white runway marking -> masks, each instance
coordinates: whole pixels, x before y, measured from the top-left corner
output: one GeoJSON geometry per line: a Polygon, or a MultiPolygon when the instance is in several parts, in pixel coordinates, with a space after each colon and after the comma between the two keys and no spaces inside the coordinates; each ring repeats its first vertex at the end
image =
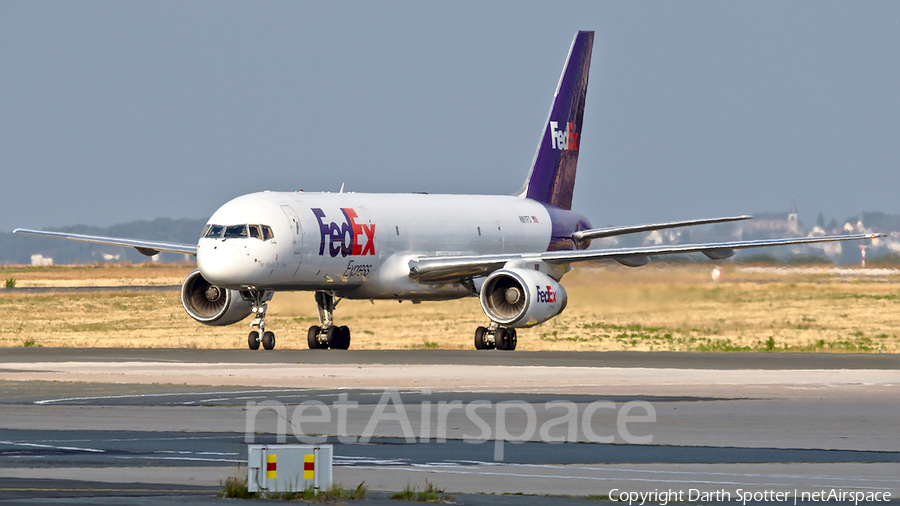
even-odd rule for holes
{"type": "Polygon", "coordinates": [[[159,454],[169,454],[192,455],[208,455],[231,456],[237,456],[239,453],[229,452],[200,452],[182,451],[164,450],[152,452],[159,454]]]}
{"type": "MultiPolygon", "coordinates": [[[[140,394],[131,394],[96,396],[74,397],[34,401],[34,404],[42,405],[65,402],[92,400],[117,399],[138,398],[149,398],[187,396],[229,395],[256,393],[266,393],[285,392],[286,389],[272,389],[270,390],[245,390],[231,391],[209,392],[176,392],[162,393],[140,394]]],[[[295,389],[287,389],[293,391],[298,391],[295,389]]],[[[306,391],[310,390],[301,390],[301,392],[306,391]]],[[[230,398],[226,398],[222,400],[227,400],[230,398]]],[[[202,401],[193,401],[197,403],[202,401]]]]}
{"type": "Polygon", "coordinates": [[[111,458],[126,460],[158,460],[181,461],[213,462],[235,463],[237,464],[246,463],[246,460],[234,459],[216,459],[206,458],[184,457],[168,457],[146,456],[114,456],[111,458]]]}
{"type": "MultiPolygon", "coordinates": [[[[660,483],[660,475],[687,475],[695,478],[685,480],[679,479],[665,478],[666,484],[698,484],[718,486],[755,486],[778,487],[795,487],[797,482],[783,483],[755,481],[751,478],[777,479],[834,480],[840,484],[831,483],[807,483],[803,486],[831,488],[840,487],[847,488],[848,482],[866,482],[883,483],[883,486],[868,486],[853,484],[853,488],[881,490],[900,481],[896,479],[880,478],[860,478],[841,476],[794,475],[755,473],[732,473],[648,470],[644,469],[601,468],[587,467],[516,464],[509,467],[552,469],[558,469],[560,474],[548,474],[513,472],[497,472],[487,471],[480,467],[471,467],[437,464],[423,464],[425,465],[391,466],[390,469],[417,472],[482,476],[488,475],[534,479],[610,481],[622,482],[624,480],[638,482],[660,483]],[[600,471],[614,473],[632,473],[636,475],[644,474],[653,475],[648,477],[632,476],[625,478],[619,476],[595,476],[573,475],[575,470],[600,471]],[[742,481],[734,481],[703,479],[697,479],[703,476],[717,476],[749,479],[742,481]]],[[[351,466],[355,469],[382,470],[386,467],[368,466],[351,466]]]]}
{"type": "Polygon", "coordinates": [[[99,449],[75,447],[47,445],[43,444],[21,442],[9,441],[0,441],[0,444],[3,444],[15,446],[22,446],[31,447],[46,448],[62,450],[81,451],[93,453],[105,453],[105,450],[99,449]]]}

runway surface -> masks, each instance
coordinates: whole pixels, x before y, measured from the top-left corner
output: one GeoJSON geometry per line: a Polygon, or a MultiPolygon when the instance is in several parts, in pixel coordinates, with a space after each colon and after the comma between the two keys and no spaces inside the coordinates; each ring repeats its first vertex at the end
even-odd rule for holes
{"type": "Polygon", "coordinates": [[[900,357],[892,355],[495,352],[425,350],[383,351],[241,351],[12,348],[0,353],[0,491],[7,500],[105,500],[140,497],[149,504],[170,502],[174,496],[199,505],[210,499],[223,477],[238,474],[237,464],[246,461],[246,444],[296,443],[320,436],[335,446],[335,478],[350,488],[364,480],[375,493],[431,482],[453,493],[465,504],[489,504],[479,494],[525,493],[515,504],[531,503],[545,495],[605,496],[618,491],[688,490],[773,491],[852,490],[900,494],[900,357]],[[303,418],[307,404],[328,412],[328,421],[303,418]]]}

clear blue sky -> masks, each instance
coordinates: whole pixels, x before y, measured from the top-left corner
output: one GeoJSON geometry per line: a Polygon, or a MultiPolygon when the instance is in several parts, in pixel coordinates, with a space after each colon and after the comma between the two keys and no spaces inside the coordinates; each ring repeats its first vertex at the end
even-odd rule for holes
{"type": "Polygon", "coordinates": [[[501,2],[220,2],[0,2],[0,229],[81,224],[104,225],[135,219],[206,217],[229,198],[256,190],[350,190],[363,192],[512,193],[520,187],[528,170],[569,44],[578,28],[596,31],[574,206],[599,226],[787,210],[794,197],[807,224],[820,212],[841,219],[865,209],[900,214],[900,2],[501,2]]]}

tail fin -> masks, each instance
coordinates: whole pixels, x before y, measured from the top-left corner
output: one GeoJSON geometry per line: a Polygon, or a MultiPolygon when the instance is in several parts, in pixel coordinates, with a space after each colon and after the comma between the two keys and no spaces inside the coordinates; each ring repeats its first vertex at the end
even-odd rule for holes
{"type": "Polygon", "coordinates": [[[581,132],[594,34],[594,31],[579,31],[573,41],[554,96],[554,100],[526,183],[518,195],[556,206],[567,210],[571,209],[579,147],[581,142],[581,132]]]}

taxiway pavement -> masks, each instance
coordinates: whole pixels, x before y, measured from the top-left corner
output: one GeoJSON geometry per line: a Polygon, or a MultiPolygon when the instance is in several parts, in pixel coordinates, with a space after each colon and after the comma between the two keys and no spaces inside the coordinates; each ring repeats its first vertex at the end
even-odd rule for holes
{"type": "Polygon", "coordinates": [[[161,487],[200,487],[185,496],[199,500],[246,459],[246,443],[296,442],[323,435],[335,446],[335,478],[349,487],[364,481],[375,491],[399,490],[409,483],[423,485],[426,480],[455,493],[513,493],[563,495],[607,495],[614,491],[686,490],[807,491],[825,488],[900,493],[900,357],[892,355],[495,352],[425,350],[395,351],[259,351],[43,349],[6,349],[0,357],[0,490],[15,488],[9,479],[51,484],[59,480],[143,484],[161,487]],[[329,421],[309,422],[297,406],[318,405],[329,412],[329,421]]]}

